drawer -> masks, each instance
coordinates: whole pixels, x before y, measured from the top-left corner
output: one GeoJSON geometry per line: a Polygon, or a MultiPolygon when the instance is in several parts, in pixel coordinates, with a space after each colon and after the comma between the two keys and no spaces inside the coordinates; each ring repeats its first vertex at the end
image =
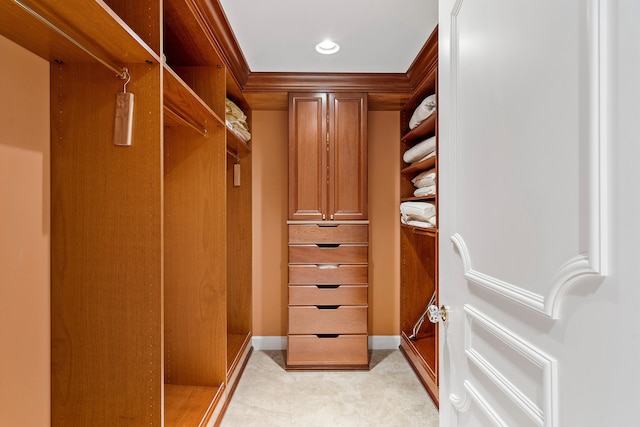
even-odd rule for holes
{"type": "Polygon", "coordinates": [[[366,264],[368,261],[368,246],[362,244],[358,245],[348,244],[306,244],[302,245],[289,245],[289,264],[311,264],[319,264],[323,263],[340,264],[366,264]]]}
{"type": "Polygon", "coordinates": [[[365,368],[368,366],[368,340],[367,335],[344,335],[319,337],[315,335],[300,335],[298,336],[289,336],[287,348],[287,367],[305,366],[310,367],[327,365],[331,366],[346,365],[359,365],[365,368]]]}
{"type": "Polygon", "coordinates": [[[368,285],[345,285],[329,284],[327,285],[295,285],[289,286],[288,295],[289,305],[366,305],[368,301],[368,285]]]}
{"type": "Polygon", "coordinates": [[[368,283],[368,266],[359,264],[349,265],[316,265],[313,264],[309,265],[290,265],[288,269],[289,271],[289,283],[294,284],[364,284],[368,283]]]}
{"type": "Polygon", "coordinates": [[[291,224],[288,226],[289,234],[289,243],[368,243],[368,225],[364,224],[340,224],[336,225],[316,224],[291,224]]]}
{"type": "Polygon", "coordinates": [[[367,334],[367,306],[342,306],[322,305],[314,306],[289,306],[288,313],[288,334],[367,334]]]}

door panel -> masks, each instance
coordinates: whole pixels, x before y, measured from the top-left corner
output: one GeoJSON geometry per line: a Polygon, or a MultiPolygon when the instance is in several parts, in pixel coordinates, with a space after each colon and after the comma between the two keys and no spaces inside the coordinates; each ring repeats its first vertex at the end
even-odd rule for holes
{"type": "Polygon", "coordinates": [[[327,107],[326,94],[322,93],[312,94],[307,93],[301,94],[292,93],[289,97],[289,186],[289,220],[324,220],[323,215],[327,210],[327,170],[326,127],[327,107]]]}
{"type": "Polygon", "coordinates": [[[367,142],[366,127],[367,119],[367,95],[362,93],[329,93],[330,134],[330,148],[329,169],[334,172],[329,176],[329,212],[335,220],[364,220],[368,217],[367,198],[367,142]]]}
{"type": "MultiPolygon", "coordinates": [[[[610,386],[607,375],[621,370],[609,363],[617,358],[600,348],[614,322],[598,311],[617,297],[610,294],[622,278],[608,279],[611,240],[628,240],[623,234],[612,234],[611,216],[620,207],[611,205],[611,88],[608,72],[613,56],[613,9],[609,2],[572,0],[531,2],[446,0],[440,2],[439,46],[439,208],[440,216],[439,281],[440,303],[449,307],[448,321],[440,327],[440,392],[441,426],[583,426],[612,425],[602,414],[603,401],[611,397],[596,388],[610,386]]],[[[615,302],[629,308],[631,299],[615,302]]],[[[638,171],[624,178],[638,180],[638,171]]],[[[639,232],[637,224],[625,232],[639,232]]],[[[640,353],[637,345],[631,347],[634,355],[640,353]]]]}

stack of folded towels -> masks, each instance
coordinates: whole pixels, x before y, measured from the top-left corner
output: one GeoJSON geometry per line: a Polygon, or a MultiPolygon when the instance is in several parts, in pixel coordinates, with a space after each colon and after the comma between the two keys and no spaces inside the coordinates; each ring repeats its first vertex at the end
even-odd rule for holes
{"type": "Polygon", "coordinates": [[[229,129],[236,135],[244,141],[247,142],[251,139],[251,135],[248,129],[248,126],[246,122],[247,117],[237,105],[232,101],[227,98],[226,101],[226,124],[229,129]]]}
{"type": "Polygon", "coordinates": [[[435,112],[436,108],[436,94],[432,94],[423,99],[423,100],[414,111],[410,119],[409,124],[409,128],[412,129],[416,128],[416,127],[435,112]]]}
{"type": "Polygon", "coordinates": [[[433,168],[422,172],[413,178],[412,181],[416,189],[414,192],[414,197],[424,197],[436,194],[436,172],[435,168],[433,168]]]}
{"type": "Polygon", "coordinates": [[[401,222],[408,225],[425,228],[432,228],[436,226],[436,209],[434,204],[426,202],[418,202],[409,201],[400,203],[401,222]]]}
{"type": "MultiPolygon", "coordinates": [[[[406,151],[403,156],[404,162],[410,164],[416,163],[435,156],[435,135],[418,143],[406,151]]],[[[414,197],[422,197],[435,194],[436,192],[436,171],[435,168],[422,172],[411,180],[416,188],[414,192],[414,197]]]]}

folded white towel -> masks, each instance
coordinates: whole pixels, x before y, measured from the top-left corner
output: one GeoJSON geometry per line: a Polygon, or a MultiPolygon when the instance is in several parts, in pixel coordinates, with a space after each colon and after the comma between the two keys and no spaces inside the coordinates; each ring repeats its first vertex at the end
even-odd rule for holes
{"type": "Polygon", "coordinates": [[[407,221],[412,220],[429,221],[427,220],[436,214],[435,205],[431,203],[425,202],[402,202],[400,205],[401,218],[407,221]]]}
{"type": "Polygon", "coordinates": [[[409,164],[421,159],[435,151],[435,146],[436,140],[434,135],[418,143],[412,147],[407,150],[403,155],[403,160],[409,164]]]}
{"type": "Polygon", "coordinates": [[[435,167],[426,171],[424,171],[417,175],[412,179],[412,182],[416,188],[420,188],[430,186],[435,184],[436,178],[436,172],[435,167]]]}
{"type": "Polygon", "coordinates": [[[416,189],[413,193],[415,197],[423,197],[436,194],[436,187],[435,185],[431,185],[429,186],[421,187],[416,189]]]}
{"type": "Polygon", "coordinates": [[[401,222],[408,225],[416,227],[425,228],[434,228],[433,224],[427,221],[411,220],[406,221],[402,220],[401,222]]]}
{"type": "Polygon", "coordinates": [[[423,121],[427,118],[435,111],[436,107],[436,97],[434,93],[424,99],[414,111],[410,119],[409,124],[409,128],[413,129],[419,125],[423,121]]]}

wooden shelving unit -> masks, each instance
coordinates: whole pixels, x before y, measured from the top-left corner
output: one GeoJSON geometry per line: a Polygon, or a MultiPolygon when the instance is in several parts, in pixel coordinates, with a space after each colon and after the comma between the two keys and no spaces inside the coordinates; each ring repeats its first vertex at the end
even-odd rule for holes
{"type": "Polygon", "coordinates": [[[133,425],[201,425],[218,422],[251,351],[251,145],[229,132],[225,124],[225,97],[230,96],[250,116],[250,112],[217,44],[205,2],[190,0],[139,3],[122,0],[87,1],[1,0],[0,34],[51,62],[51,195],[52,425],[133,425]],[[131,77],[126,90],[135,95],[131,146],[113,145],[116,94],[123,90],[125,68],[131,77]],[[233,186],[233,164],[241,164],[241,186],[233,186]]]}
{"type": "MultiPolygon", "coordinates": [[[[438,328],[426,318],[415,334],[414,327],[423,314],[430,301],[434,298],[437,305],[438,287],[438,228],[423,228],[401,224],[400,232],[401,236],[401,298],[400,305],[401,349],[435,403],[438,404],[438,328]]],[[[401,159],[400,196],[401,201],[423,201],[435,204],[437,213],[437,205],[438,193],[436,180],[436,194],[416,198],[413,193],[415,188],[411,180],[421,172],[437,167],[438,162],[437,157],[437,110],[413,129],[409,129],[409,121],[416,108],[427,95],[437,94],[437,27],[423,49],[432,54],[425,62],[427,69],[423,70],[424,76],[401,111],[401,123],[400,150],[402,154],[416,144],[427,138],[434,136],[436,140],[436,156],[408,165],[401,159]]]]}

